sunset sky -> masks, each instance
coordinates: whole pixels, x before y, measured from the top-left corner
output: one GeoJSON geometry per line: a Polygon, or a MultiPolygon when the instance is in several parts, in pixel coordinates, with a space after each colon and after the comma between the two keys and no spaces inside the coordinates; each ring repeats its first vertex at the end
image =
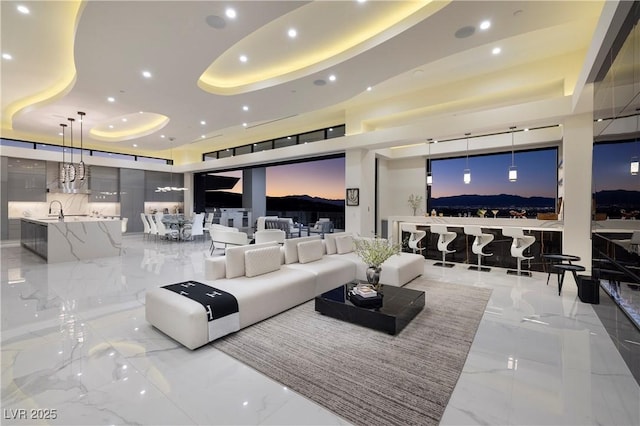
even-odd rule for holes
{"type": "Polygon", "coordinates": [[[431,195],[435,198],[458,195],[491,195],[500,194],[517,195],[527,197],[538,196],[555,198],[557,190],[557,151],[553,149],[515,153],[514,162],[518,169],[518,179],[515,183],[508,180],[508,170],[511,163],[511,153],[470,157],[468,164],[471,171],[471,184],[463,184],[463,173],[466,166],[466,157],[432,161],[432,168],[433,182],[431,195]]]}
{"type": "MultiPolygon", "coordinates": [[[[266,167],[266,182],[267,196],[306,195],[330,199],[344,199],[345,183],[345,158],[338,158],[301,163],[266,167]]],[[[219,173],[219,175],[238,177],[243,178],[241,170],[231,172],[219,173]]],[[[241,179],[230,192],[242,193],[242,179],[241,179]]]]}
{"type": "MultiPolygon", "coordinates": [[[[511,164],[511,153],[469,157],[468,163],[472,177],[471,183],[467,185],[463,183],[463,172],[466,167],[466,158],[462,157],[432,161],[433,184],[432,189],[432,197],[436,198],[448,196],[469,194],[488,195],[502,194],[517,195],[527,197],[538,196],[555,198],[557,191],[557,152],[555,148],[515,153],[514,162],[518,169],[518,182],[508,182],[508,169],[511,164]]],[[[331,199],[344,199],[345,183],[345,158],[338,158],[301,163],[267,167],[267,196],[306,195],[331,199]]],[[[615,189],[640,190],[640,176],[630,176],[629,165],[632,156],[640,156],[640,142],[633,141],[626,143],[595,145],[594,150],[594,161],[593,184],[594,190],[615,189]]],[[[242,177],[242,171],[219,173],[227,176],[242,177]]],[[[242,179],[231,192],[242,193],[242,179]]]]}

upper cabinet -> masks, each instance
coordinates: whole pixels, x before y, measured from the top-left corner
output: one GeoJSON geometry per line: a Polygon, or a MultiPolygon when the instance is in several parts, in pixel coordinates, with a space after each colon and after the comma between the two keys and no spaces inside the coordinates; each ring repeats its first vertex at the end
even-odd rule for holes
{"type": "Polygon", "coordinates": [[[117,168],[96,166],[91,166],[89,173],[89,187],[91,191],[89,202],[119,202],[119,169],[117,168]]]}
{"type": "Polygon", "coordinates": [[[16,158],[8,158],[7,164],[8,178],[8,184],[7,188],[8,194],[8,201],[29,201],[46,202],[46,163],[45,161],[16,158]]]}

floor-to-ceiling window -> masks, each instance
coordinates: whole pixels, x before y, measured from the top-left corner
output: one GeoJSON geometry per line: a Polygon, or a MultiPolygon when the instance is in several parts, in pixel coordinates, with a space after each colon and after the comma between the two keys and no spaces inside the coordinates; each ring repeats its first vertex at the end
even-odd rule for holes
{"type": "Polygon", "coordinates": [[[525,211],[526,216],[535,218],[538,213],[554,212],[556,208],[558,155],[556,147],[515,152],[512,160],[512,153],[498,153],[474,156],[431,160],[431,170],[433,178],[433,184],[430,191],[429,207],[446,216],[477,216],[479,212],[491,217],[509,217],[511,211],[521,212],[525,211]],[[517,179],[514,183],[508,179],[509,168],[513,162],[517,167],[517,179]],[[463,175],[466,168],[470,171],[471,178],[469,183],[465,183],[463,175]]]}

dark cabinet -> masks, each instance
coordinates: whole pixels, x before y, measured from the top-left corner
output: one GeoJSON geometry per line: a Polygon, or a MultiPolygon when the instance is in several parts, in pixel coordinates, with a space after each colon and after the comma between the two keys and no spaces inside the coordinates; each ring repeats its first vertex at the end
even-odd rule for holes
{"type": "Polygon", "coordinates": [[[46,202],[46,161],[12,158],[8,158],[7,163],[8,177],[7,187],[8,195],[8,201],[27,201],[46,202]]]}
{"type": "Polygon", "coordinates": [[[119,202],[119,169],[117,168],[96,166],[91,166],[89,174],[89,187],[91,191],[89,202],[119,202]]]}

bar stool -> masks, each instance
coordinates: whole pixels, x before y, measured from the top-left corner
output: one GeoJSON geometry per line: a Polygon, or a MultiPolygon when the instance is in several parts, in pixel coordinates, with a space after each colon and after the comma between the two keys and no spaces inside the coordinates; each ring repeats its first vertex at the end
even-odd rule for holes
{"type": "Polygon", "coordinates": [[[504,228],[501,233],[506,237],[512,237],[513,239],[510,251],[511,252],[511,256],[517,258],[517,270],[507,270],[507,274],[514,274],[518,275],[531,276],[531,272],[527,271],[521,271],[521,261],[524,259],[528,260],[534,258],[534,256],[525,256],[523,252],[535,242],[535,237],[530,235],[525,236],[523,230],[520,228],[504,228]]]}
{"type": "Polygon", "coordinates": [[[455,266],[454,264],[445,262],[445,257],[447,253],[452,253],[457,250],[449,250],[448,246],[457,236],[456,232],[449,231],[445,225],[431,224],[430,229],[431,233],[435,233],[439,234],[437,245],[438,250],[442,252],[442,262],[438,262],[434,263],[434,266],[451,267],[455,266]]]}
{"type": "Polygon", "coordinates": [[[420,247],[419,244],[421,240],[425,238],[426,232],[421,230],[417,230],[417,226],[412,224],[403,224],[401,229],[405,232],[409,232],[410,236],[408,242],[408,248],[412,249],[413,253],[424,250],[427,247],[420,247]]]}
{"type": "Polygon", "coordinates": [[[464,226],[464,231],[466,235],[470,235],[475,237],[472,246],[472,252],[478,256],[478,262],[477,266],[470,266],[468,269],[481,271],[486,272],[490,271],[490,268],[481,266],[481,260],[482,256],[492,256],[494,253],[484,253],[483,248],[491,242],[493,241],[495,235],[491,234],[483,233],[481,227],[477,226],[464,226]]]}

